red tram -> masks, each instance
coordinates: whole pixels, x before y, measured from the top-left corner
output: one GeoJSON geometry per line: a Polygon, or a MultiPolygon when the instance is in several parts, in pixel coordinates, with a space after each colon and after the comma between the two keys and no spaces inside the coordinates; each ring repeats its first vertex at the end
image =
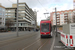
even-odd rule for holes
{"type": "Polygon", "coordinates": [[[45,36],[52,37],[52,32],[51,34],[52,29],[51,22],[50,20],[41,20],[40,25],[40,34],[42,39],[42,36],[45,36]]]}

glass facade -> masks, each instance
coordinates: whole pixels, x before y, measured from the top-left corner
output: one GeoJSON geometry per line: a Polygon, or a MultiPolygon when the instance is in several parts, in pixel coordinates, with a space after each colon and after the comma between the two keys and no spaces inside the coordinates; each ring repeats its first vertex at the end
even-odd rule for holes
{"type": "Polygon", "coordinates": [[[0,26],[5,26],[5,8],[1,7],[0,8],[0,26]]]}
{"type": "Polygon", "coordinates": [[[3,14],[1,13],[0,13],[1,16],[3,14]]]}
{"type": "Polygon", "coordinates": [[[1,6],[0,8],[0,12],[2,10],[1,6]]]}

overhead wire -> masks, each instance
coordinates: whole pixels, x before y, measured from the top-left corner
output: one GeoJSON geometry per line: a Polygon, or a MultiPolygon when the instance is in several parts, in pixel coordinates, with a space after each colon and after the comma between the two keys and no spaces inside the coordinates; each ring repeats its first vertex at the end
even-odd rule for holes
{"type": "Polygon", "coordinates": [[[13,3],[15,2],[13,2],[9,0],[8,0],[9,2],[13,3]]]}
{"type": "Polygon", "coordinates": [[[44,9],[45,10],[47,11],[47,9],[45,9],[39,0],[37,0],[44,9]]]}

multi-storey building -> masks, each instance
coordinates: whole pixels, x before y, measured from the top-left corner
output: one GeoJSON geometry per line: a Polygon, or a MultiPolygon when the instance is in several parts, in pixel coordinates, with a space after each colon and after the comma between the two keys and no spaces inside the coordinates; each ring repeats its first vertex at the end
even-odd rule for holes
{"type": "Polygon", "coordinates": [[[3,7],[0,3],[0,27],[5,27],[5,7],[3,7]]]}
{"type": "MultiPolygon", "coordinates": [[[[34,11],[30,8],[28,6],[26,3],[19,3],[18,8],[18,23],[19,27],[18,25],[20,31],[21,30],[26,30],[34,28],[33,23],[32,25],[32,21],[36,21],[35,17],[36,18],[34,11]]],[[[15,22],[14,21],[14,26],[11,26],[11,27],[16,29],[16,21],[15,21],[17,16],[16,12],[17,13],[16,9],[17,11],[17,4],[13,4],[11,8],[6,8],[6,12],[7,14],[6,15],[8,19],[8,15],[9,16],[7,11],[10,10],[11,13],[12,13],[12,9],[14,10],[13,15],[12,17],[12,14],[11,14],[9,13],[10,14],[10,18],[14,17],[13,18],[13,19],[15,22]],[[16,7],[16,8],[15,9],[15,7],[16,7]]]]}
{"type": "Polygon", "coordinates": [[[10,20],[14,22],[14,26],[11,27],[11,29],[16,29],[15,24],[16,26],[16,22],[17,12],[17,8],[13,7],[4,8],[6,9],[6,22],[7,20],[10,21],[10,20]]]}
{"type": "Polygon", "coordinates": [[[51,20],[53,25],[56,25],[56,18],[57,20],[57,25],[61,25],[66,24],[72,22],[73,22],[73,14],[74,10],[67,10],[63,11],[57,11],[57,19],[55,16],[55,12],[53,12],[49,15],[52,15],[50,16],[50,20],[51,20]]]}

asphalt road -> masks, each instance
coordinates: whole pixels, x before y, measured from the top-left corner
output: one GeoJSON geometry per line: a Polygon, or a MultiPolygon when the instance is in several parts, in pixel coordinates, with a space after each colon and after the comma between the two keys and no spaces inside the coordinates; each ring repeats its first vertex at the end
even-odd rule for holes
{"type": "Polygon", "coordinates": [[[45,38],[40,38],[40,32],[28,32],[27,34],[27,31],[25,35],[25,32],[19,32],[24,34],[21,35],[21,36],[13,38],[2,40],[0,42],[0,50],[51,50],[51,48],[53,43],[54,35],[53,38],[49,38],[43,37],[45,38]]]}
{"type": "MultiPolygon", "coordinates": [[[[17,36],[17,33],[15,32],[0,32],[0,41],[9,39],[14,38],[18,37],[17,36]]],[[[19,32],[18,33],[19,36],[28,35],[31,33],[35,32],[33,31],[28,32],[30,31],[21,31],[19,32]]]]}
{"type": "Polygon", "coordinates": [[[0,39],[0,50],[75,50],[75,48],[67,48],[63,44],[59,42],[60,41],[60,34],[58,34],[58,37],[55,36],[55,33],[53,33],[53,37],[52,38],[47,38],[48,37],[40,38],[40,32],[39,31],[38,32],[33,32],[32,30],[31,32],[26,32],[27,31],[19,32],[19,37],[16,37],[16,32],[7,32],[7,33],[0,34],[0,36],[2,36],[2,37],[0,37],[1,39],[0,39]],[[9,35],[11,35],[9,36],[9,35]],[[14,35],[15,35],[15,36],[14,35]],[[11,37],[10,37],[11,36],[11,37]],[[3,38],[4,37],[4,38],[3,38]],[[3,40],[2,40],[3,39],[3,40]]]}

